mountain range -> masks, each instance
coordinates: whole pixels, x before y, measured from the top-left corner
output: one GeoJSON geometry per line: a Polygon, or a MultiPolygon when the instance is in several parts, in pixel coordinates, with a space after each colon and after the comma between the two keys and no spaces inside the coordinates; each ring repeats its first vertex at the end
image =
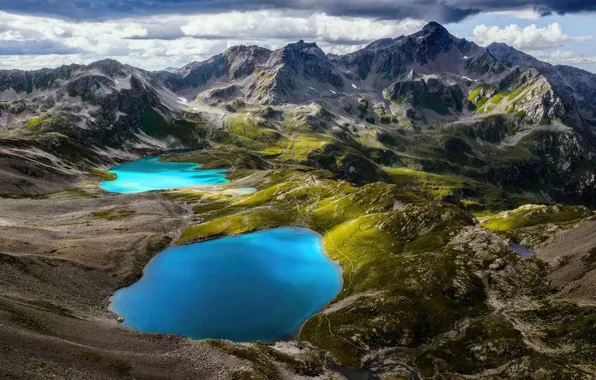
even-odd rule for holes
{"type": "MultiPolygon", "coordinates": [[[[340,138],[370,165],[408,165],[432,172],[457,174],[521,191],[533,191],[541,197],[591,204],[595,194],[591,190],[594,144],[596,75],[571,67],[546,64],[503,44],[493,44],[485,48],[451,35],[438,23],[430,23],[414,35],[375,41],[359,51],[342,56],[327,55],[314,43],[298,42],[273,51],[255,46],[236,46],[203,62],[193,62],[173,72],[149,72],[109,60],[99,61],[87,66],[73,65],[27,72],[16,70],[0,71],[2,139],[26,137],[40,144],[53,133],[68,137],[66,144],[94,146],[79,166],[101,161],[106,149],[130,152],[142,148],[197,146],[217,142],[217,137],[204,137],[205,132],[220,135],[229,130],[230,119],[255,115],[262,130],[287,140],[283,130],[289,115],[306,106],[311,107],[312,115],[303,115],[306,132],[294,131],[295,139],[315,131],[338,138],[336,130],[348,126],[355,130],[340,138]],[[198,131],[192,121],[201,118],[223,131],[198,131]],[[328,120],[318,131],[315,125],[323,113],[328,120]],[[383,160],[371,159],[372,150],[379,149],[383,160]],[[412,153],[412,149],[427,151],[422,154],[412,153]],[[376,140],[372,145],[362,139],[376,140]]],[[[345,152],[334,152],[335,143],[323,155],[337,157],[345,152]]]]}
{"type": "Polygon", "coordinates": [[[454,36],[434,21],[415,34],[378,40],[347,55],[326,54],[314,43],[299,41],[272,51],[258,46],[234,46],[206,60],[153,73],[108,59],[85,65],[72,64],[53,69],[0,71],[0,327],[0,377],[12,378],[109,378],[336,379],[593,378],[595,371],[596,224],[592,210],[596,204],[596,75],[570,66],[553,66],[504,44],[479,45],[454,36]],[[284,342],[247,344],[136,333],[122,328],[105,305],[114,290],[139,280],[145,263],[167,246],[190,243],[281,226],[307,227],[321,234],[326,253],[344,268],[344,290],[325,310],[309,319],[295,335],[284,342]],[[114,179],[107,168],[149,155],[162,155],[162,160],[199,163],[202,169],[227,168],[230,186],[121,195],[109,194],[97,188],[99,181],[114,179]],[[514,248],[520,244],[532,250],[538,258],[521,258],[514,248]],[[255,188],[255,194],[240,194],[236,188],[255,188]]]}

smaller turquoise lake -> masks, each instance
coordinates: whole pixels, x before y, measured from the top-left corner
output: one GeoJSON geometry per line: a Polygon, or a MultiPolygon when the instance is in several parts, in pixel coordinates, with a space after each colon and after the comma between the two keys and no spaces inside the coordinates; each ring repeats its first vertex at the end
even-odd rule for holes
{"type": "Polygon", "coordinates": [[[239,342],[272,341],[288,338],[311,316],[323,309],[343,289],[342,270],[338,264],[327,257],[323,249],[321,236],[313,231],[299,228],[280,228],[238,236],[227,237],[211,241],[169,248],[155,256],[145,267],[143,276],[136,284],[117,290],[111,299],[110,309],[124,318],[124,324],[137,331],[181,335],[197,339],[216,338],[239,342]]]}
{"type": "Polygon", "coordinates": [[[216,185],[228,183],[226,178],[227,169],[201,170],[197,170],[202,166],[194,163],[178,162],[165,162],[159,161],[159,157],[149,157],[119,165],[109,170],[109,172],[117,175],[117,179],[112,181],[107,181],[100,183],[99,187],[106,191],[120,193],[137,193],[155,190],[161,190],[177,188],[196,185],[216,185]]]}

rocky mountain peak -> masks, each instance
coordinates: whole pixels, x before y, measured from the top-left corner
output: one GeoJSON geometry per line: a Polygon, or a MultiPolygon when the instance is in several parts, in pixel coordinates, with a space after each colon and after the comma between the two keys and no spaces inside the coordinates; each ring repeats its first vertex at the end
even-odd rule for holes
{"type": "Polygon", "coordinates": [[[319,48],[317,44],[313,42],[309,43],[299,40],[298,42],[289,44],[281,49],[281,55],[288,58],[293,58],[297,57],[306,58],[309,56],[313,56],[322,59],[326,59],[325,53],[319,48]]]}
{"type": "Polygon", "coordinates": [[[432,21],[425,25],[421,31],[426,34],[437,33],[443,33],[449,34],[448,30],[440,24],[434,21],[432,21]]]}
{"type": "Polygon", "coordinates": [[[255,45],[245,46],[247,45],[237,45],[229,48],[224,51],[223,55],[229,58],[227,59],[232,59],[238,56],[255,56],[263,54],[271,53],[271,50],[255,45]]]}
{"type": "Polygon", "coordinates": [[[441,25],[435,22],[430,22],[421,30],[417,33],[413,34],[412,37],[415,37],[417,41],[424,43],[439,44],[443,45],[447,44],[450,45],[459,39],[449,33],[449,31],[441,25]]]}
{"type": "Polygon", "coordinates": [[[100,71],[106,75],[111,76],[116,75],[125,69],[125,65],[115,60],[111,59],[104,59],[92,63],[87,66],[90,69],[96,69],[100,71]]]}
{"type": "Polygon", "coordinates": [[[244,77],[250,75],[258,65],[262,65],[267,61],[271,54],[269,49],[259,47],[255,45],[250,46],[240,45],[239,46],[235,46],[228,49],[223,53],[228,69],[228,76],[233,79],[244,77]]]}

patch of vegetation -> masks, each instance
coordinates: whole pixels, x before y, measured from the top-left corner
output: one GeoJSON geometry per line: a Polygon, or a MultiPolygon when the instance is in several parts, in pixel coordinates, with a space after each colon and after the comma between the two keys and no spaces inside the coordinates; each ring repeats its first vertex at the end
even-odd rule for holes
{"type": "Polygon", "coordinates": [[[488,218],[482,222],[481,226],[488,229],[501,232],[507,232],[522,227],[528,227],[546,223],[559,224],[564,224],[581,220],[593,215],[589,210],[584,207],[578,206],[554,206],[532,205],[526,205],[511,211],[506,211],[488,218]]]}
{"type": "Polygon", "coordinates": [[[425,195],[428,199],[452,202],[468,202],[467,204],[473,211],[488,210],[502,210],[515,203],[509,196],[496,186],[478,182],[468,179],[450,176],[417,171],[406,168],[390,168],[386,167],[384,168],[396,184],[403,186],[413,191],[420,192],[425,195]]]}
{"type": "Polygon", "coordinates": [[[524,86],[519,86],[519,87],[512,91],[511,91],[507,97],[508,102],[509,101],[513,101],[523,93],[524,95],[530,90],[527,88],[522,87],[524,86]]]}
{"type": "Polygon", "coordinates": [[[245,138],[262,143],[266,145],[275,145],[281,138],[281,136],[277,130],[270,128],[265,120],[245,115],[232,115],[227,118],[226,125],[226,129],[235,136],[245,138]]]}
{"type": "Polygon", "coordinates": [[[246,213],[229,216],[187,228],[175,244],[185,244],[223,236],[236,235],[293,224],[295,217],[291,210],[257,209],[246,213]]]}
{"type": "Polygon", "coordinates": [[[487,114],[491,112],[494,108],[494,107],[487,105],[479,109],[479,112],[482,113],[487,114]]]}
{"type": "Polygon", "coordinates": [[[281,158],[284,158],[298,162],[306,162],[311,152],[325,148],[328,145],[334,142],[329,136],[318,134],[299,134],[294,136],[284,149],[281,158]]]}
{"type": "Polygon", "coordinates": [[[406,95],[403,95],[395,99],[391,100],[394,103],[398,105],[399,105],[403,104],[406,100],[407,99],[406,95]]]}
{"type": "Polygon", "coordinates": [[[504,94],[500,93],[498,93],[498,94],[494,96],[490,99],[491,103],[497,105],[495,104],[500,104],[504,98],[504,94]]]}
{"type": "Polygon", "coordinates": [[[480,85],[471,91],[468,96],[468,111],[474,111],[481,108],[489,100],[486,96],[479,94],[487,87],[484,85],[480,85]]]}
{"type": "Polygon", "coordinates": [[[539,125],[550,125],[552,123],[550,118],[545,116],[546,117],[544,117],[540,120],[539,125]]]}
{"type": "Polygon", "coordinates": [[[449,109],[438,94],[429,93],[425,93],[425,95],[422,100],[421,104],[422,106],[431,110],[441,115],[450,115],[451,113],[449,109]]]}
{"type": "Polygon", "coordinates": [[[560,347],[566,345],[575,347],[576,349],[572,357],[577,361],[592,361],[594,349],[596,349],[596,329],[593,328],[596,324],[596,308],[592,306],[583,307],[567,302],[560,302],[550,301],[542,304],[539,308],[532,310],[519,313],[525,322],[546,326],[545,334],[541,337],[548,346],[552,348],[560,347]]]}
{"type": "Polygon", "coordinates": [[[89,174],[91,177],[104,181],[112,181],[117,179],[117,175],[108,171],[104,170],[96,169],[92,169],[89,174]]]}
{"type": "Polygon", "coordinates": [[[451,372],[469,375],[482,372],[488,368],[497,368],[516,358],[520,358],[526,354],[527,350],[521,333],[505,318],[497,316],[489,316],[470,324],[462,336],[455,340],[451,340],[436,348],[429,350],[417,358],[417,365],[425,377],[431,378],[437,375],[437,372],[445,374],[451,372]]]}
{"type": "Polygon", "coordinates": [[[129,209],[125,207],[116,207],[108,209],[99,211],[95,211],[90,214],[97,219],[101,219],[111,221],[121,220],[126,219],[136,214],[134,210],[129,209]]]}

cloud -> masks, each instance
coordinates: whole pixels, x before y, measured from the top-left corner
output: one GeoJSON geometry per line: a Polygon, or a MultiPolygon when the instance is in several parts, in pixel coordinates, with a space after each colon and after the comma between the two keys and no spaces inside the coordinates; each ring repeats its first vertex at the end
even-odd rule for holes
{"type": "MultiPolygon", "coordinates": [[[[194,60],[204,60],[234,45],[256,45],[276,49],[299,39],[316,42],[326,53],[344,54],[354,51],[377,39],[412,34],[421,29],[426,22],[419,19],[404,19],[400,21],[351,16],[336,16],[319,12],[313,13],[308,11],[264,9],[252,11],[234,11],[210,14],[172,14],[119,18],[107,20],[90,20],[76,21],[52,17],[0,12],[0,68],[36,68],[50,66],[54,67],[64,63],[86,63],[105,58],[113,58],[127,64],[152,70],[172,66],[182,66],[194,60]]],[[[474,31],[473,39],[482,44],[488,44],[495,41],[505,42],[521,49],[532,50],[558,47],[562,44],[584,38],[567,36],[557,23],[544,28],[530,27],[522,29],[514,25],[505,28],[478,26],[474,31]]],[[[310,4],[311,0],[296,0],[301,4],[310,4]]],[[[123,4],[127,0],[117,0],[123,4]]]]}
{"type": "Polygon", "coordinates": [[[596,56],[589,56],[579,55],[573,51],[561,50],[557,50],[553,52],[538,52],[535,57],[553,64],[572,65],[585,65],[596,64],[596,56]]]}
{"type": "Polygon", "coordinates": [[[0,56],[21,55],[47,55],[51,54],[56,55],[75,54],[81,52],[81,49],[69,47],[57,41],[45,40],[0,40],[0,56]]]}
{"type": "Polygon", "coordinates": [[[323,13],[333,16],[364,17],[398,20],[410,18],[432,20],[443,22],[457,22],[469,16],[483,12],[506,11],[532,9],[542,15],[554,13],[561,14],[596,11],[596,2],[592,0],[439,0],[378,0],[374,1],[354,0],[327,0],[323,1],[305,0],[134,0],[72,0],[68,1],[58,0],[3,0],[1,6],[3,10],[16,13],[47,15],[78,20],[102,20],[131,17],[131,15],[148,16],[153,15],[198,13],[211,14],[235,11],[239,12],[268,10],[301,11],[312,13],[323,13]]]}
{"type": "Polygon", "coordinates": [[[181,66],[193,60],[205,59],[234,45],[243,44],[247,45],[254,44],[275,49],[300,39],[317,42],[325,51],[339,54],[353,51],[376,39],[414,33],[424,26],[424,21],[416,20],[391,21],[349,17],[339,17],[299,12],[264,11],[232,12],[208,15],[176,15],[152,16],[102,21],[89,21],[77,22],[44,16],[19,15],[0,11],[0,50],[4,49],[0,67],[15,67],[16,59],[5,59],[12,55],[27,55],[27,67],[35,67],[60,64],[62,60],[47,60],[40,56],[70,54],[79,63],[110,57],[137,66],[149,69],[160,69],[167,66],[181,66]]]}
{"type": "Polygon", "coordinates": [[[586,36],[573,37],[565,34],[561,26],[557,23],[553,23],[543,28],[539,28],[533,24],[524,28],[519,27],[518,25],[512,24],[503,28],[496,26],[477,25],[473,31],[473,40],[479,44],[485,46],[495,42],[501,42],[522,50],[535,50],[548,49],[560,46],[566,42],[586,40],[592,37],[586,36]]]}
{"type": "Polygon", "coordinates": [[[292,40],[305,39],[317,41],[353,45],[367,43],[380,38],[395,37],[405,34],[411,34],[421,29],[424,25],[424,21],[408,19],[398,23],[393,21],[348,17],[336,17],[323,14],[315,14],[302,17],[299,15],[268,11],[239,13],[233,12],[216,15],[197,15],[192,17],[188,23],[180,27],[184,35],[205,38],[225,38],[229,36],[240,36],[253,39],[273,39],[292,40]]]}

